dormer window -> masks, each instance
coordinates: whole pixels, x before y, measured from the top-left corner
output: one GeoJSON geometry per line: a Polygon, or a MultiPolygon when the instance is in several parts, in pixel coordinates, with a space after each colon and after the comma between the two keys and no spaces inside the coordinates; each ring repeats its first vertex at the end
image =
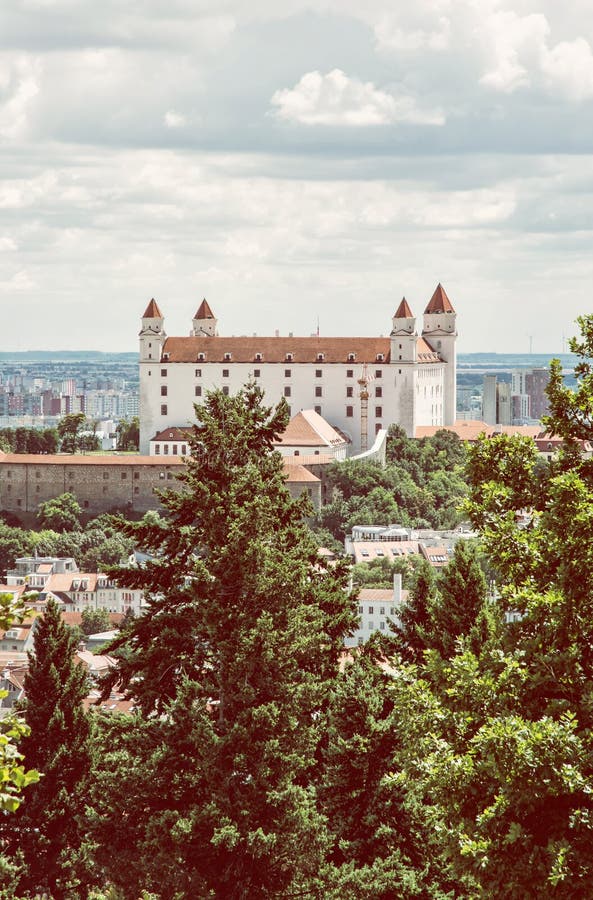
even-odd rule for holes
{"type": "Polygon", "coordinates": [[[286,353],[286,358],[285,356],[286,361],[292,362],[294,357],[293,354],[294,353],[286,353]]]}
{"type": "Polygon", "coordinates": [[[197,357],[198,361],[204,361],[205,359],[205,353],[201,352],[199,352],[197,357]]]}
{"type": "Polygon", "coordinates": [[[382,353],[378,353],[376,357],[376,361],[383,362],[384,360],[384,354],[382,353]]]}
{"type": "Polygon", "coordinates": [[[165,360],[169,360],[170,356],[171,355],[167,352],[165,352],[164,354],[163,352],[162,359],[165,360]]]}
{"type": "Polygon", "coordinates": [[[227,361],[231,361],[232,359],[232,353],[230,352],[225,352],[224,355],[224,360],[227,361]]]}
{"type": "Polygon", "coordinates": [[[262,361],[263,357],[263,354],[261,353],[256,353],[255,356],[255,360],[258,361],[262,361]]]}
{"type": "Polygon", "coordinates": [[[348,361],[352,362],[356,360],[356,353],[352,352],[351,351],[348,355],[348,361]]]}
{"type": "Polygon", "coordinates": [[[317,361],[320,362],[324,361],[324,354],[322,353],[318,353],[317,356],[317,361]]]}

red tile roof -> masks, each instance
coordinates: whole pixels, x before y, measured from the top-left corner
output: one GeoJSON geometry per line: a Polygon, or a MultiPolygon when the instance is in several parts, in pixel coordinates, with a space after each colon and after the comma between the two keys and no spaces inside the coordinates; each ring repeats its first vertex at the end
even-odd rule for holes
{"type": "Polygon", "coordinates": [[[425,313],[445,312],[454,313],[455,311],[442,285],[439,282],[425,310],[425,313]]]}
{"type": "Polygon", "coordinates": [[[284,457],[284,469],[285,481],[289,483],[319,483],[320,479],[307,470],[305,467],[299,464],[296,465],[289,462],[284,457]]]}
{"type": "Polygon", "coordinates": [[[4,453],[0,452],[0,464],[20,465],[24,464],[31,465],[50,466],[48,465],[89,466],[175,466],[183,464],[183,457],[170,456],[165,459],[158,456],[123,454],[119,456],[108,454],[87,455],[79,454],[24,454],[4,453]]]}
{"type": "MultiPolygon", "coordinates": [[[[350,357],[353,352],[356,356],[356,364],[383,362],[388,363],[390,359],[390,338],[374,337],[228,337],[190,336],[186,337],[169,337],[165,342],[162,352],[167,353],[169,362],[193,363],[199,361],[222,363],[226,362],[255,364],[260,363],[298,363],[341,364],[354,363],[350,357]]],[[[439,360],[439,355],[422,339],[418,340],[418,356],[420,362],[433,362],[439,360]],[[421,354],[429,353],[431,358],[421,358],[421,354]]]]}
{"type": "Polygon", "coordinates": [[[144,313],[142,318],[164,318],[156,302],[153,297],[150,301],[144,313]]]}
{"type": "Polygon", "coordinates": [[[151,440],[161,442],[174,440],[175,441],[187,441],[192,433],[192,429],[176,426],[172,426],[156,434],[151,440]]]}
{"type": "Polygon", "coordinates": [[[345,438],[341,435],[320,415],[313,410],[302,410],[292,417],[285,430],[275,445],[324,447],[335,446],[343,446],[346,442],[345,438]]]}
{"type": "Polygon", "coordinates": [[[203,299],[198,309],[194,318],[197,319],[215,319],[214,315],[209,305],[205,299],[203,299]]]}
{"type": "Polygon", "coordinates": [[[412,312],[405,297],[402,299],[394,316],[394,318],[412,318],[414,317],[412,312]]]}

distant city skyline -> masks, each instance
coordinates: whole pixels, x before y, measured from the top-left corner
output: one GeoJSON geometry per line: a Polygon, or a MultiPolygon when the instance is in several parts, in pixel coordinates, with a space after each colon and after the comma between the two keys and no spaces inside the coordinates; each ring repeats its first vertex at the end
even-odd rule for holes
{"type": "Polygon", "coordinates": [[[188,334],[198,304],[205,296],[219,318],[221,334],[315,334],[368,336],[389,333],[393,313],[404,294],[418,320],[437,283],[442,282],[458,314],[460,352],[482,351],[560,353],[575,330],[575,317],[589,311],[593,279],[592,222],[593,18],[586,0],[418,0],[413,5],[399,0],[303,0],[188,3],[184,0],[154,0],[149,4],[93,3],[89,0],[16,0],[0,5],[0,300],[3,312],[3,349],[78,349],[134,351],[141,313],[152,296],[158,300],[170,335],[188,334]]]}

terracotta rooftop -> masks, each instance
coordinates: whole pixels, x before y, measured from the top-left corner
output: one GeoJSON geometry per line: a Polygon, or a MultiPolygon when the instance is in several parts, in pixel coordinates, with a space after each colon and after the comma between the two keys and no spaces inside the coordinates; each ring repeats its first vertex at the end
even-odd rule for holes
{"type": "Polygon", "coordinates": [[[412,312],[405,297],[401,301],[395,313],[394,318],[412,318],[414,317],[412,312]]]}
{"type": "Polygon", "coordinates": [[[36,465],[47,466],[51,465],[86,466],[156,466],[162,467],[183,465],[183,458],[171,456],[165,460],[161,457],[145,455],[124,454],[120,455],[104,454],[91,455],[75,454],[24,454],[0,453],[0,465],[8,465],[36,465]]]}
{"type": "Polygon", "coordinates": [[[178,426],[172,426],[156,434],[150,441],[157,441],[161,442],[174,440],[175,441],[187,441],[192,433],[192,429],[178,426]]]}
{"type": "MultiPolygon", "coordinates": [[[[246,337],[214,337],[197,335],[186,337],[168,337],[163,345],[163,353],[168,354],[167,361],[193,363],[201,361],[220,363],[231,362],[255,365],[259,362],[286,364],[292,363],[345,364],[360,365],[366,363],[390,363],[390,339],[382,337],[246,337]]],[[[433,362],[440,357],[424,339],[418,339],[418,358],[420,362],[433,362]]]]}
{"type": "Polygon", "coordinates": [[[198,309],[194,318],[199,320],[202,319],[215,319],[214,315],[208,303],[204,297],[198,309]]]}
{"type": "Polygon", "coordinates": [[[142,318],[164,318],[156,302],[153,297],[150,301],[144,313],[142,318]]]}
{"type": "Polygon", "coordinates": [[[425,313],[432,313],[439,312],[454,313],[455,311],[442,285],[439,282],[425,310],[425,313]]]}
{"type": "Polygon", "coordinates": [[[320,479],[314,475],[307,469],[303,466],[299,464],[293,464],[289,462],[284,458],[284,473],[286,482],[295,483],[318,483],[320,479]]]}
{"type": "Polygon", "coordinates": [[[510,435],[518,434],[535,438],[541,433],[541,426],[521,426],[517,425],[511,426],[493,425],[477,420],[457,420],[454,425],[446,426],[417,426],[415,432],[415,438],[432,437],[440,430],[452,431],[457,434],[460,439],[470,441],[476,441],[480,435],[484,434],[489,437],[502,433],[510,435]]]}
{"type": "Polygon", "coordinates": [[[346,442],[344,438],[320,415],[313,410],[308,409],[301,411],[291,418],[286,429],[277,441],[277,445],[322,447],[343,446],[346,442]]]}

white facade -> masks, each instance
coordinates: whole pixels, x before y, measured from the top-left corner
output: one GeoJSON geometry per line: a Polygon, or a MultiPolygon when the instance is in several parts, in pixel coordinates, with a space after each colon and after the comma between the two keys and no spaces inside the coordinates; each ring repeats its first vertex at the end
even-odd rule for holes
{"type": "Polygon", "coordinates": [[[397,622],[399,610],[403,600],[407,598],[408,592],[402,590],[402,579],[401,574],[395,574],[393,590],[368,588],[359,590],[356,601],[358,613],[358,628],[353,634],[345,640],[345,647],[361,646],[375,632],[388,633],[392,632],[391,622],[397,622]]]}
{"type": "Polygon", "coordinates": [[[411,436],[418,425],[445,425],[455,423],[456,314],[440,284],[425,310],[423,334],[417,335],[415,320],[404,300],[392,320],[391,336],[383,338],[279,337],[219,337],[210,308],[203,303],[193,320],[192,334],[188,337],[166,337],[163,315],[153,299],[143,315],[140,336],[140,453],[148,453],[151,439],[166,428],[187,426],[195,420],[194,403],[201,402],[207,391],[217,388],[235,394],[250,380],[260,384],[270,405],[285,397],[292,415],[311,408],[350,439],[353,454],[364,448],[362,391],[367,393],[367,446],[371,445],[378,430],[399,423],[411,436]]]}

